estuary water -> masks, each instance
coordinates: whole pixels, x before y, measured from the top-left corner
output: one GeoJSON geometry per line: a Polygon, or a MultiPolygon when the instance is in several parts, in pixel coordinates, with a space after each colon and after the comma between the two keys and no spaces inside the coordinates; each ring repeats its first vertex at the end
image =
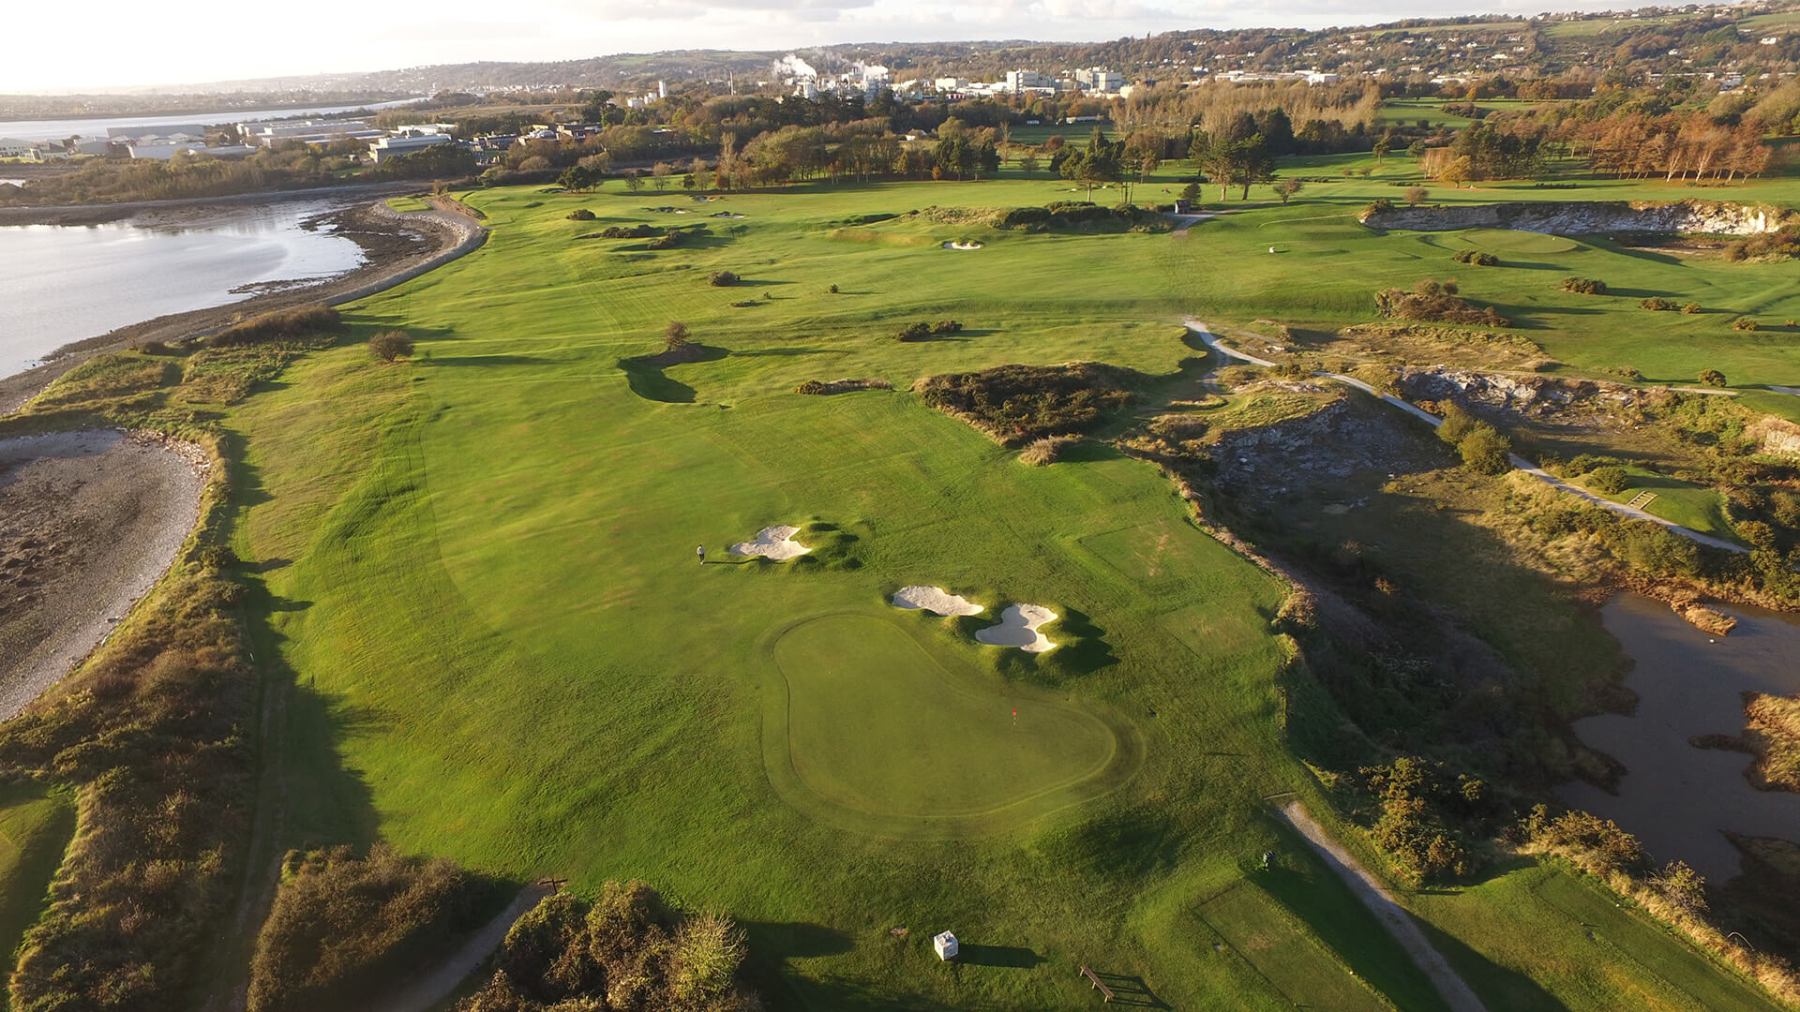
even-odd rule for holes
{"type": "Polygon", "coordinates": [[[0,121],[0,138],[13,138],[37,142],[74,136],[86,138],[106,138],[109,128],[142,127],[147,132],[173,125],[211,125],[310,116],[327,116],[364,110],[375,111],[403,106],[421,101],[418,97],[374,103],[277,109],[229,109],[185,114],[0,121]]]}
{"type": "Polygon", "coordinates": [[[1638,837],[1657,863],[1681,858],[1717,884],[1739,871],[1739,854],[1724,833],[1800,840],[1800,793],[1757,791],[1744,776],[1753,759],[1744,753],[1692,747],[1689,738],[1710,734],[1740,735],[1746,727],[1741,693],[1800,694],[1800,619],[1757,609],[1725,608],[1739,623],[1728,637],[1712,637],[1690,625],[1661,603],[1634,595],[1619,595],[1603,609],[1603,622],[1636,662],[1625,683],[1640,696],[1635,715],[1600,715],[1575,722],[1575,731],[1584,743],[1616,758],[1628,768],[1615,796],[1583,782],[1566,785],[1557,792],[1564,802],[1613,820],[1638,837]]]}
{"type": "Polygon", "coordinates": [[[309,221],[344,204],[321,198],[195,209],[173,219],[166,213],[96,225],[68,226],[37,225],[0,226],[0,376],[20,372],[59,347],[166,314],[222,305],[251,297],[271,282],[319,281],[353,270],[363,262],[362,249],[352,240],[309,221]]]}

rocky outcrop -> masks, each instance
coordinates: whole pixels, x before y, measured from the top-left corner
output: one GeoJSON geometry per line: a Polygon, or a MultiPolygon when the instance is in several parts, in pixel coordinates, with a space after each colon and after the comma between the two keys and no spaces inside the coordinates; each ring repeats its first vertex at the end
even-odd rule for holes
{"type": "Polygon", "coordinates": [[[1608,234],[1612,233],[1691,234],[1743,236],[1772,232],[1800,218],[1794,211],[1716,201],[1685,200],[1669,203],[1609,201],[1575,202],[1554,201],[1397,208],[1366,211],[1359,220],[1371,228],[1437,231],[1484,227],[1564,235],[1608,234]]]}
{"type": "Polygon", "coordinates": [[[1452,401],[1474,407],[1483,407],[1542,418],[1583,407],[1600,410],[1633,409],[1668,396],[1665,391],[1590,380],[1565,380],[1541,376],[1524,376],[1441,368],[1404,372],[1398,381],[1403,397],[1413,401],[1452,401]]]}

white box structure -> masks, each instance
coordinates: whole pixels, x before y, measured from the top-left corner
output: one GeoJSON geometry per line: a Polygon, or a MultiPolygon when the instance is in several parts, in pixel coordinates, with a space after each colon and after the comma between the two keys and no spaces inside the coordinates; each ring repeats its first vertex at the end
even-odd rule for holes
{"type": "Polygon", "coordinates": [[[959,948],[958,942],[954,934],[948,930],[933,936],[933,947],[940,960],[947,961],[956,958],[959,948]]]}

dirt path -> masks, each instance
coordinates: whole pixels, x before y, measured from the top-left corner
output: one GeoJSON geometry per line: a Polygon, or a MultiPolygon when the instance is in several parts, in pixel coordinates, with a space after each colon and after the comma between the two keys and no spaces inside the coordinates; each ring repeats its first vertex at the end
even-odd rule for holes
{"type": "Polygon", "coordinates": [[[1280,817],[1301,834],[1338,877],[1343,880],[1384,926],[1431,982],[1440,995],[1455,1012],[1484,1012],[1485,1007],[1475,993],[1430,943],[1418,925],[1377,878],[1336,842],[1310,815],[1299,801],[1291,801],[1277,811],[1280,817]]]}
{"type": "Polygon", "coordinates": [[[12,718],[85,658],[168,569],[197,520],[207,460],[195,447],[109,430],[88,430],[0,439],[0,721],[12,718]]]}
{"type": "Polygon", "coordinates": [[[533,885],[523,890],[505,910],[482,928],[454,954],[437,968],[407,985],[405,989],[391,999],[376,1006],[384,1012],[428,1012],[454,993],[457,987],[497,949],[514,923],[550,892],[547,886],[533,885]]]}
{"type": "MultiPolygon", "coordinates": [[[[1746,546],[1699,532],[1635,507],[1613,501],[1565,482],[1517,454],[1509,454],[1509,460],[1514,468],[1562,492],[1581,498],[1594,505],[1619,515],[1656,524],[1696,543],[1733,553],[1748,553],[1746,546]]],[[[1435,428],[1442,424],[1442,419],[1401,398],[1383,393],[1364,381],[1342,374],[1320,373],[1318,375],[1352,387],[1368,394],[1425,422],[1435,428]]],[[[1199,320],[1187,317],[1183,324],[1198,336],[1207,347],[1229,358],[1263,367],[1273,367],[1277,364],[1227,346],[1199,320]]]]}

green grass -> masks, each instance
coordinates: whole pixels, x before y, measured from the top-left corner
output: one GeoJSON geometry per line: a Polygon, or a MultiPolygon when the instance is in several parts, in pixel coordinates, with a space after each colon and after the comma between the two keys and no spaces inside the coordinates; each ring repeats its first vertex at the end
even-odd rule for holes
{"type": "MultiPolygon", "coordinates": [[[[0,787],[0,952],[13,954],[27,930],[37,921],[48,902],[48,888],[75,829],[75,809],[70,799],[62,793],[47,793],[34,786],[0,787]]],[[[0,1009],[7,1007],[6,994],[0,991],[0,1009]]]]}
{"type": "MultiPolygon", "coordinates": [[[[1291,790],[1324,804],[1283,743],[1276,678],[1286,655],[1268,626],[1281,586],[1198,531],[1156,470],[1089,442],[1052,467],[1034,468],[907,392],[919,376],[1005,364],[1097,360],[1172,378],[1195,351],[1179,339],[1179,318],[1366,321],[1373,288],[1450,274],[1448,237],[1367,233],[1350,216],[1382,180],[1310,185],[1303,202],[1224,217],[1177,237],[983,234],[979,253],[941,250],[971,228],[910,217],[846,228],[847,217],[939,205],[1009,206],[1067,198],[1066,184],[1011,175],[991,183],[811,187],[730,197],[694,210],[739,212],[694,247],[654,254],[575,236],[612,223],[695,221],[643,211],[645,194],[544,195],[531,188],[471,193],[494,232],[479,252],[353,308],[351,341],[305,359],[226,417],[247,443],[237,547],[267,589],[257,654],[291,670],[299,689],[283,726],[287,833],[296,840],[380,838],[516,879],[554,873],[591,892],[605,878],[646,878],[684,906],[726,909],[748,925],[755,973],[778,1007],[1073,1007],[1091,1001],[1076,964],[1133,979],[1174,1008],[1374,1000],[1348,970],[1405,1008],[1427,1003],[1402,954],[1341,888],[1292,889],[1224,920],[1235,945],[1266,933],[1284,956],[1256,962],[1213,948],[1203,904],[1233,888],[1252,898],[1255,855],[1305,853],[1268,818],[1263,797],[1291,790]],[[938,583],[990,605],[1040,601],[1065,616],[1047,632],[1072,644],[1040,658],[975,645],[964,623],[892,611],[884,595],[907,583],[938,583]],[[694,544],[720,548],[771,523],[833,524],[845,537],[815,562],[696,566],[694,544]],[[651,397],[620,362],[655,350],[671,317],[720,354],[660,369],[651,397]],[[391,326],[414,333],[418,359],[379,365],[355,341],[391,326]],[[888,379],[896,389],[803,398],[796,383],[845,376],[888,379]],[[904,345],[891,336],[900,321],[962,319],[954,338],[904,345]],[[941,966],[926,939],[953,928],[976,958],[941,966]],[[705,277],[725,268],[747,283],[715,289],[705,277]],[[597,224],[564,220],[573,206],[593,207],[597,224]]],[[[1530,257],[1569,261],[1468,282],[1471,296],[1521,303],[1577,367],[1627,357],[1693,375],[1703,360],[1743,383],[1791,375],[1792,350],[1636,311],[1636,330],[1566,311],[1554,281],[1567,274],[1720,285],[1719,297],[1790,299],[1782,267],[1665,267],[1620,251],[1576,244],[1530,257]],[[1677,340],[1654,327],[1697,327],[1677,340]]],[[[1482,945],[1525,929],[1512,910],[1473,891],[1427,915],[1478,923],[1482,945]]],[[[1179,185],[1172,169],[1138,192],[1140,198],[1179,185]]]]}
{"type": "Polygon", "coordinates": [[[385,204],[392,210],[403,213],[422,211],[431,209],[429,203],[422,197],[418,195],[405,195],[388,198],[385,204]]]}
{"type": "Polygon", "coordinates": [[[1724,514],[1721,496],[1717,490],[1654,472],[1640,466],[1626,465],[1629,484],[1619,493],[1599,493],[1616,502],[1628,503],[1644,492],[1653,493],[1654,498],[1639,507],[1652,514],[1703,533],[1734,540],[1736,536],[1724,514]]]}

